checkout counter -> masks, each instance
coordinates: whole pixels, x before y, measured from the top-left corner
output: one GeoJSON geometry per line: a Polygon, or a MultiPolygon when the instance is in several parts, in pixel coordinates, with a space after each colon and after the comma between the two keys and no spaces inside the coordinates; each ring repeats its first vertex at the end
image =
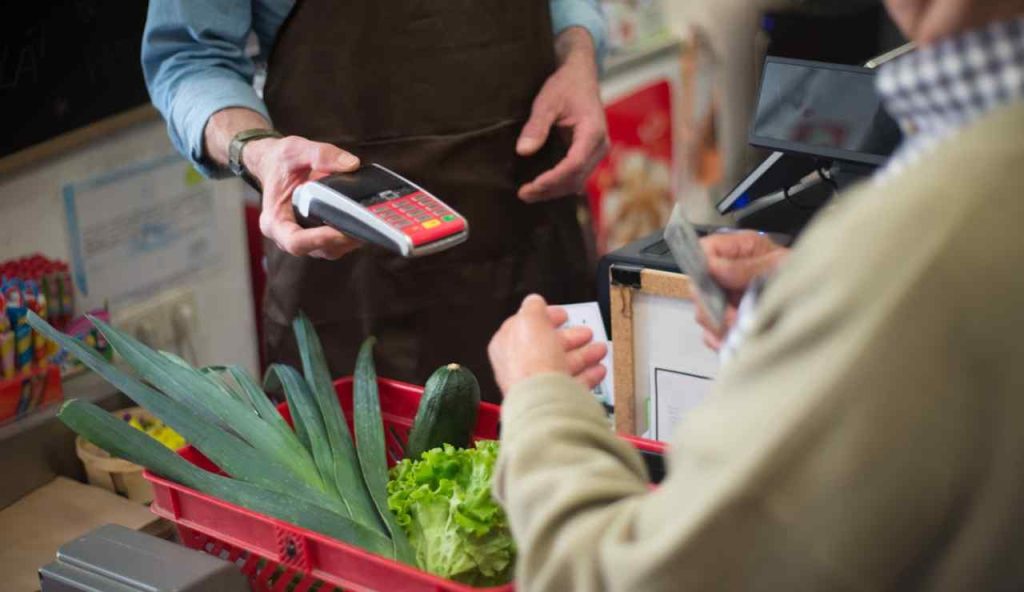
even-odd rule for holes
{"type": "MultiPolygon", "coordinates": [[[[790,244],[814,214],[844,188],[863,179],[884,162],[899,141],[899,134],[874,97],[871,69],[769,57],[766,63],[755,119],[751,127],[750,144],[774,152],[717,203],[720,213],[737,213],[738,226],[768,232],[781,244],[790,244]]],[[[598,274],[599,303],[614,343],[615,419],[617,430],[656,439],[667,440],[674,425],[706,395],[718,371],[718,357],[702,345],[700,327],[694,322],[694,295],[684,271],[675,264],[658,230],[603,257],[598,274]]],[[[75,524],[79,532],[68,534],[55,559],[51,541],[42,541],[43,555],[21,558],[16,568],[41,581],[42,591],[175,589],[240,591],[250,589],[233,564],[139,532],[158,533],[158,526],[133,524],[128,528],[101,524],[75,524]]],[[[0,427],[5,453],[0,456],[0,472],[20,478],[0,480],[0,507],[15,508],[36,491],[58,482],[83,479],[74,451],[74,435],[59,424],[53,407],[21,422],[0,427]]],[[[99,378],[88,374],[66,383],[67,396],[87,399],[113,411],[130,403],[99,378]]],[[[662,476],[661,458],[648,457],[653,474],[662,476]]],[[[654,49],[656,57],[672,50],[673,42],[654,49]]],[[[717,227],[698,227],[701,234],[719,231],[717,227]]]]}
{"type": "MultiPolygon", "coordinates": [[[[4,583],[2,590],[57,592],[88,590],[176,590],[192,592],[250,590],[250,584],[224,575],[229,572],[240,576],[236,565],[164,540],[175,538],[174,526],[152,514],[145,506],[85,484],[86,475],[76,453],[75,435],[56,419],[57,406],[51,406],[13,423],[0,425],[0,442],[5,447],[0,459],[0,562],[4,583]]],[[[617,122],[617,142],[626,144],[649,114],[669,121],[678,109],[678,95],[682,86],[679,58],[683,45],[679,39],[663,33],[616,55],[606,64],[601,93],[610,106],[609,117],[617,122]]],[[[85,399],[111,411],[135,405],[98,376],[85,374],[64,381],[64,397],[85,399]]],[[[257,225],[258,207],[248,209],[251,220],[249,242],[254,294],[258,302],[263,291],[262,242],[257,225]]],[[[653,480],[658,481],[664,474],[663,460],[659,454],[643,453],[653,480]]],[[[671,127],[659,128],[658,147],[672,145],[671,127]]],[[[670,150],[644,156],[660,162],[672,158],[670,150]]],[[[645,148],[635,138],[629,148],[640,152],[645,148]]]]}

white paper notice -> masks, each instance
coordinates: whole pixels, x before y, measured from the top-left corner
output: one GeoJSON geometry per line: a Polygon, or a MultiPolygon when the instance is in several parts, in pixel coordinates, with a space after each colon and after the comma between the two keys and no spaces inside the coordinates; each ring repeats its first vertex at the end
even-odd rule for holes
{"type": "Polygon", "coordinates": [[[613,386],[614,382],[612,358],[612,343],[609,342],[597,301],[577,304],[562,305],[568,314],[568,320],[563,327],[575,327],[582,326],[589,327],[594,333],[594,341],[608,344],[608,352],[602,362],[607,371],[605,378],[593,391],[595,396],[604,404],[614,407],[614,393],[613,386]]]}
{"type": "Polygon", "coordinates": [[[704,401],[712,388],[713,381],[707,377],[654,367],[652,383],[654,385],[653,416],[654,438],[663,441],[671,439],[673,431],[679,422],[683,420],[688,413],[704,401]]]}
{"type": "Polygon", "coordinates": [[[65,186],[64,200],[72,251],[76,283],[81,294],[82,311],[143,297],[192,274],[216,261],[216,234],[212,186],[204,181],[178,156],[168,156],[111,172],[87,181],[65,186]]]}

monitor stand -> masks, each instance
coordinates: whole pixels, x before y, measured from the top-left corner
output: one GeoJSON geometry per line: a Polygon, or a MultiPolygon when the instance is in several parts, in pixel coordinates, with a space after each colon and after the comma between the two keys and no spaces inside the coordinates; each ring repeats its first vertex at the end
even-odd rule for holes
{"type": "Polygon", "coordinates": [[[769,195],[762,197],[737,213],[737,227],[784,234],[797,237],[814,215],[839,192],[847,190],[852,186],[870,177],[874,171],[873,167],[849,163],[835,163],[819,162],[821,172],[810,175],[801,182],[786,186],[769,195]]]}
{"type": "Polygon", "coordinates": [[[781,188],[795,185],[820,166],[820,162],[816,158],[779,152],[773,152],[717,204],[718,211],[723,214],[743,209],[757,200],[775,192],[781,188]]]}

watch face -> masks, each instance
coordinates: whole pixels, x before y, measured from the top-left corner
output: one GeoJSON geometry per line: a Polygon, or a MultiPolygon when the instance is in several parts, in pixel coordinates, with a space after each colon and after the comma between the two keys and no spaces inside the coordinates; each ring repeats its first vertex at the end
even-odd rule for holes
{"type": "Polygon", "coordinates": [[[229,145],[229,152],[228,167],[231,172],[237,176],[242,174],[243,171],[241,161],[241,147],[245,144],[236,137],[229,145]]]}
{"type": "MultiPolygon", "coordinates": [[[[281,134],[273,130],[261,129],[254,129],[240,132],[236,134],[229,145],[229,154],[228,167],[231,172],[237,176],[247,176],[242,161],[242,152],[246,144],[252,140],[268,138],[281,138],[281,134]]],[[[253,184],[251,180],[245,179],[251,184],[253,184]]]]}

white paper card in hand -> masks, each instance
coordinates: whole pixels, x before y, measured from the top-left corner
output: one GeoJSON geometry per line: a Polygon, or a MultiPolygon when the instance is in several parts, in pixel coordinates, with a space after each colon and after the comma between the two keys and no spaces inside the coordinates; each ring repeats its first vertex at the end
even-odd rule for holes
{"type": "Polygon", "coordinates": [[[676,203],[664,233],[664,239],[671,252],[674,260],[684,274],[688,276],[697,293],[698,298],[717,328],[723,327],[727,302],[725,292],[710,274],[705,256],[696,230],[685,217],[680,203],[676,203]]]}
{"type": "Polygon", "coordinates": [[[565,328],[585,326],[590,328],[594,333],[593,342],[606,343],[608,347],[608,351],[602,362],[607,371],[605,378],[593,391],[598,400],[607,405],[614,406],[613,380],[612,373],[613,366],[612,361],[612,344],[609,342],[597,301],[576,304],[562,305],[568,315],[568,321],[561,327],[565,328]]]}

